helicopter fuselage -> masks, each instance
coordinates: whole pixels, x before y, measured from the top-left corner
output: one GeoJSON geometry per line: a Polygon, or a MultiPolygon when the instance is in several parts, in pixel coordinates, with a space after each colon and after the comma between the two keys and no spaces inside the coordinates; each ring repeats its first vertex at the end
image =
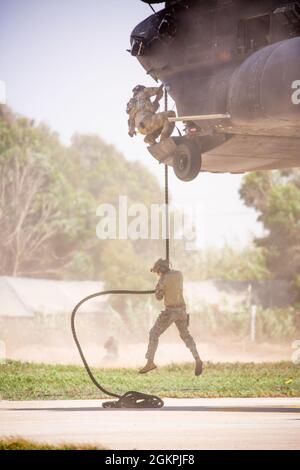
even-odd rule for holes
{"type": "Polygon", "coordinates": [[[179,116],[211,115],[229,113],[230,119],[210,120],[191,123],[198,131],[203,156],[202,171],[239,172],[255,169],[265,169],[300,166],[300,3],[281,0],[207,0],[183,0],[175,2],[167,2],[165,8],[145,19],[133,31],[131,37],[131,52],[151,76],[167,85],[170,94],[175,101],[179,116]]]}

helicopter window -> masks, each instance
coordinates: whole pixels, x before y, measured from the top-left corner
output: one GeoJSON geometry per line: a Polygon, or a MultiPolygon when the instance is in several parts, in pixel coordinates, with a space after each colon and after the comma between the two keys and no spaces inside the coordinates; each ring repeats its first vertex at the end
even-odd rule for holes
{"type": "Polygon", "coordinates": [[[158,27],[158,32],[161,39],[169,41],[175,36],[177,28],[175,20],[171,15],[165,15],[162,19],[158,27]]]}
{"type": "Polygon", "coordinates": [[[269,40],[271,20],[270,15],[264,15],[259,17],[244,19],[240,20],[238,27],[238,51],[242,53],[246,53],[254,51],[269,44],[269,40]]]}

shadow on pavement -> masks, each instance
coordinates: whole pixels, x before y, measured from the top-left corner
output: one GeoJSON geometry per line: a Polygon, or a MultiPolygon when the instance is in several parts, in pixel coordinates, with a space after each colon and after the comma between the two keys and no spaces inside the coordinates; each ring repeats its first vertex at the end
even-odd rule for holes
{"type": "Polygon", "coordinates": [[[66,412],[119,412],[138,411],[143,412],[147,411],[156,412],[178,411],[179,412],[183,411],[185,412],[189,411],[210,412],[236,412],[275,413],[300,413],[300,407],[275,407],[241,406],[232,407],[208,406],[165,406],[162,408],[129,408],[115,408],[103,409],[100,404],[99,407],[55,407],[23,408],[8,408],[5,410],[16,411],[43,411],[66,412]]]}

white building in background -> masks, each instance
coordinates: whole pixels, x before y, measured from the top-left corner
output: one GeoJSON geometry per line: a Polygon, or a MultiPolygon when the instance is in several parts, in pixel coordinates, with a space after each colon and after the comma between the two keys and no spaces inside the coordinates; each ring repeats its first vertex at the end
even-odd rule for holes
{"type": "MultiPolygon", "coordinates": [[[[4,317],[14,319],[31,319],[37,314],[51,315],[71,313],[75,305],[86,296],[105,289],[103,282],[91,281],[69,281],[0,276],[0,319],[4,317]]],[[[252,303],[266,307],[281,307],[288,306],[292,300],[287,283],[280,281],[236,281],[208,280],[197,282],[186,282],[184,286],[185,298],[189,306],[190,313],[199,313],[197,308],[193,311],[193,306],[206,305],[221,306],[234,311],[239,304],[246,302],[252,303]],[[251,300],[249,296],[249,288],[251,284],[251,300]]],[[[110,305],[110,296],[103,296],[91,300],[80,307],[80,312],[88,314],[102,313],[118,314],[110,305]]]]}
{"type": "MultiPolygon", "coordinates": [[[[104,290],[104,283],[93,281],[64,281],[41,279],[14,277],[8,277],[4,276],[0,278],[0,317],[13,318],[33,318],[35,314],[55,315],[55,314],[71,312],[76,304],[83,298],[91,294],[104,290]]],[[[81,313],[98,313],[107,303],[107,297],[100,297],[91,300],[82,306],[81,313]]]]}

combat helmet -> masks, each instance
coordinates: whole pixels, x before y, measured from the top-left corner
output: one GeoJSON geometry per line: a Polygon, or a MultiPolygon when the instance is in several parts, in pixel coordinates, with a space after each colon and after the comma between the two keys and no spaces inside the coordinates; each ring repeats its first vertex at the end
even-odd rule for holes
{"type": "Polygon", "coordinates": [[[168,260],[160,258],[155,263],[153,267],[150,271],[156,273],[164,273],[168,271],[169,269],[169,264],[168,260]]]}
{"type": "Polygon", "coordinates": [[[144,90],[145,88],[145,86],[141,85],[137,85],[133,88],[132,92],[135,94],[140,92],[144,90]]]}

